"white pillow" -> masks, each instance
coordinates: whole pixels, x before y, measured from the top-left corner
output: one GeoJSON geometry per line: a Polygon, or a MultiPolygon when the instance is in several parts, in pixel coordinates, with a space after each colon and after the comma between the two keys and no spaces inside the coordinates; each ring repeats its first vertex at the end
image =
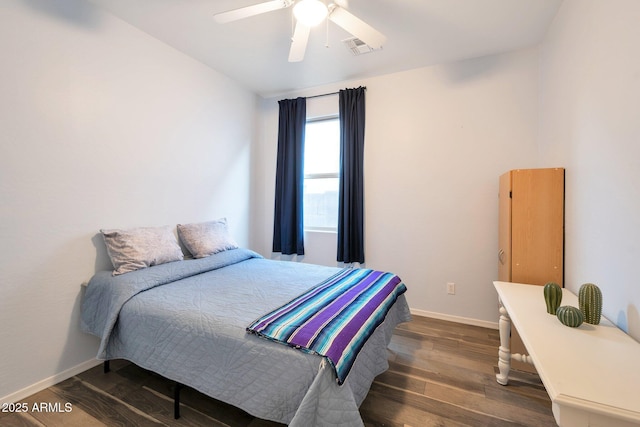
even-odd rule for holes
{"type": "Polygon", "coordinates": [[[238,248],[238,245],[230,235],[228,231],[226,218],[222,218],[214,221],[188,224],[178,224],[177,229],[180,240],[194,258],[203,258],[222,251],[238,248]]]}
{"type": "Polygon", "coordinates": [[[171,226],[163,227],[145,227],[122,230],[118,229],[105,229],[101,230],[107,249],[108,254],[114,267],[113,275],[117,275],[159,264],[175,261],[182,260],[184,256],[171,226]]]}

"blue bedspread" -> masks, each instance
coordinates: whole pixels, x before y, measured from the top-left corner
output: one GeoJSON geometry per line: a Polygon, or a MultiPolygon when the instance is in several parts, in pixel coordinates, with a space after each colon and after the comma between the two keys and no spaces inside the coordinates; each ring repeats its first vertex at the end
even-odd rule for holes
{"type": "Polygon", "coordinates": [[[111,271],[101,271],[94,276],[87,287],[83,305],[93,310],[82,310],[81,329],[102,338],[97,359],[108,359],[107,350],[107,345],[121,308],[128,300],[139,293],[155,287],[228,266],[252,258],[262,258],[259,254],[245,249],[220,252],[217,256],[189,260],[181,262],[173,262],[131,272],[124,275],[113,276],[111,271]]]}
{"type": "Polygon", "coordinates": [[[97,273],[88,284],[82,304],[81,329],[100,338],[97,359],[123,358],[171,379],[190,386],[214,398],[241,408],[257,417],[295,426],[327,425],[362,426],[358,407],[366,395],[375,376],[388,368],[386,347],[396,324],[411,319],[404,295],[399,297],[384,322],[367,341],[343,386],[336,385],[334,371],[320,356],[306,353],[246,333],[246,326],[262,315],[282,305],[340,271],[336,268],[264,259],[254,252],[242,248],[223,252],[203,259],[179,261],[152,267],[114,277],[107,271],[97,273]]]}

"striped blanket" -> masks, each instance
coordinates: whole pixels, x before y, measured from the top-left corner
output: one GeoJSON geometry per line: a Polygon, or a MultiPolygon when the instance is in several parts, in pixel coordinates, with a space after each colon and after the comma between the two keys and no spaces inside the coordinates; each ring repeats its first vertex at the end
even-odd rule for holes
{"type": "Polygon", "coordinates": [[[366,269],[356,269],[346,268],[329,278],[310,290],[270,313],[259,318],[248,327],[247,331],[268,339],[278,342],[309,352],[325,356],[336,372],[338,384],[343,384],[360,350],[373,332],[384,320],[387,313],[398,297],[406,291],[406,287],[398,276],[388,273],[366,269]]]}

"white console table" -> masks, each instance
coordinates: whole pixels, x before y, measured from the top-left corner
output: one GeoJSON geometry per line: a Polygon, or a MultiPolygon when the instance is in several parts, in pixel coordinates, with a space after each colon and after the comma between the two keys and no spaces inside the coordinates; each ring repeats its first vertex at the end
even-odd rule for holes
{"type": "MultiPolygon", "coordinates": [[[[542,286],[500,282],[494,282],[500,301],[500,344],[497,380],[500,384],[507,385],[511,358],[528,362],[534,365],[551,399],[553,414],[558,425],[562,427],[592,426],[603,427],[619,427],[640,426],[640,344],[603,317],[599,325],[582,324],[578,329],[565,326],[553,315],[547,314],[542,286]],[[512,322],[516,326],[529,355],[511,355],[509,348],[510,326],[512,322]]],[[[563,288],[562,305],[579,306],[576,295],[563,288]]]]}

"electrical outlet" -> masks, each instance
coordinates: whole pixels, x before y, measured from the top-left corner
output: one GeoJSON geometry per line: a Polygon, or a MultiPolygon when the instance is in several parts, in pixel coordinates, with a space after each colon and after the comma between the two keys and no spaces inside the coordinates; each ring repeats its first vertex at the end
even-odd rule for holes
{"type": "Polygon", "coordinates": [[[451,282],[449,282],[446,284],[447,288],[447,294],[454,295],[455,293],[455,283],[451,282]]]}

